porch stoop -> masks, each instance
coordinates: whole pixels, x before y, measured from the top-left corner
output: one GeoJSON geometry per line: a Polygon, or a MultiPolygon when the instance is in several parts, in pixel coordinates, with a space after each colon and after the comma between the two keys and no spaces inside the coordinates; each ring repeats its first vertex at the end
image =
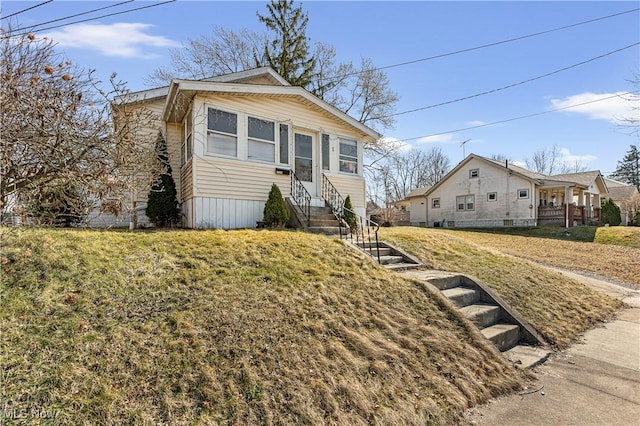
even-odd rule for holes
{"type": "Polygon", "coordinates": [[[545,362],[550,354],[542,337],[521,317],[506,304],[501,298],[485,285],[479,281],[463,275],[437,271],[415,271],[402,271],[403,276],[423,283],[430,292],[438,291],[447,299],[468,319],[477,326],[482,334],[489,340],[513,363],[523,368],[530,368],[545,362]]]}

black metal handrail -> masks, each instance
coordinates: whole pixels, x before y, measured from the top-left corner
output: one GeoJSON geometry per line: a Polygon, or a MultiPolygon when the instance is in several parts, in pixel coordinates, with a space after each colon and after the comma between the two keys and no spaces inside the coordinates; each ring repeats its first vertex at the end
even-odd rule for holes
{"type": "Polygon", "coordinates": [[[379,224],[370,220],[343,206],[339,219],[341,223],[340,230],[340,237],[343,238],[342,229],[343,224],[349,229],[345,236],[348,239],[353,243],[355,238],[355,244],[366,252],[367,244],[370,249],[375,248],[376,252],[376,257],[379,263],[381,263],[380,254],[380,249],[378,237],[379,224]],[[348,212],[352,214],[354,219],[350,225],[349,220],[345,219],[345,212],[348,212]],[[374,241],[372,241],[372,230],[374,235],[374,241]]]}
{"type": "Polygon", "coordinates": [[[311,196],[300,179],[296,175],[292,170],[291,175],[291,195],[294,202],[302,212],[305,218],[307,223],[307,227],[311,226],[310,225],[311,217],[311,196]]]}
{"type": "Polygon", "coordinates": [[[344,199],[326,175],[323,172],[321,183],[321,194],[324,201],[331,207],[332,211],[338,218],[341,213],[344,205],[344,199]]]}

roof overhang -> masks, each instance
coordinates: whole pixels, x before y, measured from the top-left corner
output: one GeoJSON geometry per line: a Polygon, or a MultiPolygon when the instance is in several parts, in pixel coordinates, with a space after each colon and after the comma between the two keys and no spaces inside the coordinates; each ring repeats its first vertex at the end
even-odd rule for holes
{"type": "Polygon", "coordinates": [[[300,100],[314,108],[338,119],[361,134],[365,142],[372,142],[383,136],[377,132],[302,88],[297,86],[278,86],[220,82],[183,80],[173,80],[169,87],[164,110],[163,119],[167,122],[180,122],[192,100],[197,94],[220,94],[240,96],[274,97],[295,98],[300,100]]]}

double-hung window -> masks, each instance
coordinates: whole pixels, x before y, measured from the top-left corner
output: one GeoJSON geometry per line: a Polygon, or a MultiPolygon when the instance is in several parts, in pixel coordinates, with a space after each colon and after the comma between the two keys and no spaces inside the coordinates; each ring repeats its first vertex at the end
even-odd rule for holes
{"type": "Polygon", "coordinates": [[[191,110],[186,115],[183,124],[183,128],[184,132],[183,137],[183,141],[181,149],[181,165],[185,165],[192,157],[192,123],[191,110]]]}
{"type": "Polygon", "coordinates": [[[340,150],[340,171],[342,172],[356,174],[358,173],[358,161],[357,142],[354,140],[340,138],[339,142],[340,142],[339,148],[340,150]]]}
{"type": "Polygon", "coordinates": [[[260,161],[274,163],[275,159],[276,146],[275,123],[272,121],[265,120],[249,116],[248,119],[248,160],[253,161],[260,161]]]}
{"type": "Polygon", "coordinates": [[[475,199],[475,195],[465,195],[461,196],[457,196],[456,198],[456,202],[457,210],[460,211],[465,211],[474,210],[475,199]]]}
{"type": "Polygon", "coordinates": [[[233,157],[237,157],[238,153],[237,121],[237,114],[210,108],[208,110],[207,139],[207,152],[210,153],[233,157]]]}

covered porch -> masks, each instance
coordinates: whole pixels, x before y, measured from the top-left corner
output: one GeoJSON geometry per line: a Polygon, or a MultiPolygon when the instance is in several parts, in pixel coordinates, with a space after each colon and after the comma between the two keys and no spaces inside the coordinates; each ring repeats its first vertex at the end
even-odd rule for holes
{"type": "Polygon", "coordinates": [[[568,227],[601,223],[600,193],[590,193],[587,187],[568,182],[561,186],[555,181],[553,186],[545,186],[539,187],[538,226],[545,226],[554,225],[568,227]]]}

